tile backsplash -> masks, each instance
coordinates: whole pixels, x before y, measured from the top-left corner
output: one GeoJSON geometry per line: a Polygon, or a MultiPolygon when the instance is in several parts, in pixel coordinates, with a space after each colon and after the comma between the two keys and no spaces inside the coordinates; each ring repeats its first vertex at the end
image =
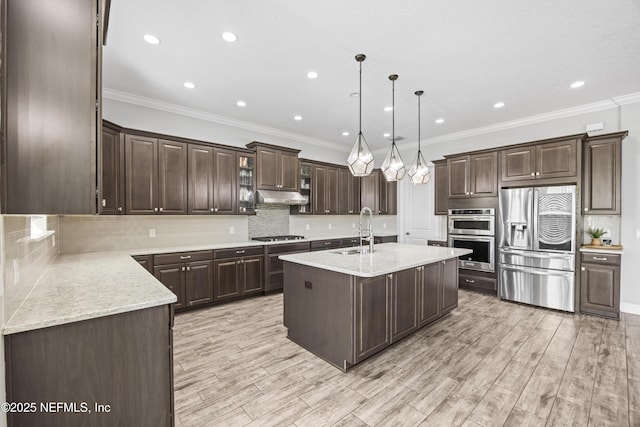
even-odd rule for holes
{"type": "MultiPolygon", "coordinates": [[[[306,237],[313,238],[340,236],[356,236],[359,224],[359,215],[292,215],[290,218],[290,226],[291,234],[302,235],[306,237]]],[[[397,234],[397,217],[394,215],[373,215],[373,226],[374,234],[397,234]]]]}
{"type": "MultiPolygon", "coordinates": [[[[585,231],[589,228],[604,228],[607,232],[601,239],[611,239],[613,245],[619,245],[621,241],[620,233],[621,225],[619,215],[583,215],[583,228],[585,231]]],[[[591,237],[584,232],[583,235],[583,244],[589,244],[591,241],[591,237]]]]}
{"type": "Polygon", "coordinates": [[[258,204],[256,207],[256,215],[248,217],[248,232],[249,238],[267,236],[294,234],[289,232],[289,217],[290,209],[289,205],[279,204],[258,204]]]}
{"type": "Polygon", "coordinates": [[[37,239],[31,239],[31,220],[29,216],[22,216],[6,215],[1,217],[2,221],[2,247],[4,261],[3,265],[4,305],[4,322],[8,321],[31,291],[46,268],[53,260],[58,252],[57,240],[59,227],[58,216],[47,216],[47,228],[53,232],[45,237],[37,239]]]}
{"type": "Polygon", "coordinates": [[[158,247],[195,245],[242,241],[247,241],[247,217],[238,215],[230,216],[147,216],[143,215],[109,216],[60,216],[60,253],[86,252],[108,250],[153,248],[158,247]],[[153,232],[156,237],[150,237],[153,232]]]}

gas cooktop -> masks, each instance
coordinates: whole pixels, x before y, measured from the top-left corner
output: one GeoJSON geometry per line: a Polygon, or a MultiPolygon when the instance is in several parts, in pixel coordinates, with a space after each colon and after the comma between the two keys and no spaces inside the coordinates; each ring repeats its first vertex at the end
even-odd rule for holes
{"type": "Polygon", "coordinates": [[[304,236],[294,235],[280,235],[276,236],[253,237],[252,240],[267,242],[283,241],[290,240],[299,240],[304,239],[304,236]]]}

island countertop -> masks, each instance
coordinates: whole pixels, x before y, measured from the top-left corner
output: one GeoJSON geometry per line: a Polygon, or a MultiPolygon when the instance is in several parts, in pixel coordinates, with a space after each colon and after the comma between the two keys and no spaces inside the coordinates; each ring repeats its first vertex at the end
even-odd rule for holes
{"type": "Polygon", "coordinates": [[[344,255],[340,253],[345,250],[333,249],[324,251],[284,255],[279,256],[281,260],[360,277],[374,277],[461,256],[472,252],[471,250],[454,248],[392,243],[376,244],[372,254],[358,254],[344,255]]]}

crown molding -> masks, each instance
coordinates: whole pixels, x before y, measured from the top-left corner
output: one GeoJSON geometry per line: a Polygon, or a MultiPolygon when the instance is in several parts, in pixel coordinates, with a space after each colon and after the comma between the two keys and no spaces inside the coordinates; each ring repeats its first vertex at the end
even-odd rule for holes
{"type": "Polygon", "coordinates": [[[640,102],[640,92],[636,92],[634,93],[628,94],[615,97],[612,98],[615,103],[619,105],[625,105],[629,104],[638,103],[640,102]]]}
{"type": "Polygon", "coordinates": [[[104,87],[102,95],[104,98],[176,114],[198,119],[222,125],[255,132],[321,147],[342,152],[348,152],[349,148],[338,144],[303,135],[253,123],[210,113],[202,110],[194,109],[171,103],[122,91],[104,87]]]}
{"type": "MultiPolygon", "coordinates": [[[[471,137],[515,128],[579,115],[594,112],[615,108],[625,104],[640,102],[640,92],[610,99],[554,111],[500,123],[448,134],[422,140],[422,145],[429,145],[471,137]]],[[[410,148],[417,147],[417,141],[413,141],[402,144],[397,144],[399,148],[405,149],[410,148]]],[[[387,150],[378,150],[373,154],[381,154],[387,150]]]]}

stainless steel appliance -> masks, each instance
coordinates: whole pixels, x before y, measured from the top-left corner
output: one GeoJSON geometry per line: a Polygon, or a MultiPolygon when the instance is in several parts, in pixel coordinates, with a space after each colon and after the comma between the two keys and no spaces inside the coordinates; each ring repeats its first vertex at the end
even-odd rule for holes
{"type": "Polygon", "coordinates": [[[495,209],[491,208],[486,209],[450,209],[448,217],[448,228],[449,234],[474,235],[478,235],[495,236],[495,209]]]}
{"type": "Polygon", "coordinates": [[[471,249],[473,252],[467,255],[460,256],[458,263],[459,267],[473,270],[488,271],[492,272],[495,271],[495,262],[494,258],[495,248],[495,209],[491,208],[480,208],[478,209],[450,209],[448,217],[448,231],[449,237],[448,242],[451,247],[467,249],[471,249]]]}
{"type": "Polygon", "coordinates": [[[575,311],[575,275],[576,185],[562,186],[504,189],[500,191],[499,206],[498,242],[499,242],[498,292],[499,298],[571,312],[575,311]]]}

